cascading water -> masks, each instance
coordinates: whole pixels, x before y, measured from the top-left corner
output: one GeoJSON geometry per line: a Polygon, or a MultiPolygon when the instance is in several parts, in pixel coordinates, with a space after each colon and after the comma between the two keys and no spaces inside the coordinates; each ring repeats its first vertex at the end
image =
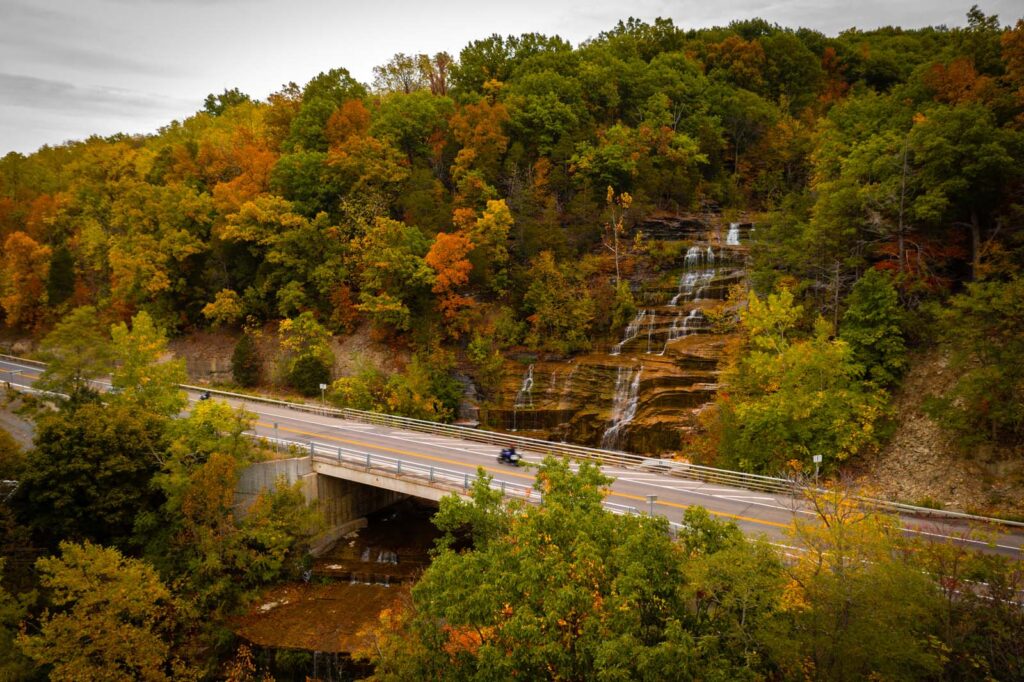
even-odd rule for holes
{"type": "Polygon", "coordinates": [[[712,312],[721,309],[731,290],[743,281],[750,225],[742,221],[732,225],[702,217],[653,217],[649,225],[656,238],[673,245],[664,250],[671,260],[638,261],[629,281],[638,308],[617,330],[617,338],[603,339],[603,347],[568,358],[551,355],[537,357],[535,368],[510,364],[499,404],[480,412],[485,423],[551,439],[652,452],[666,452],[680,449],[682,435],[695,425],[697,408],[713,398],[718,375],[717,361],[721,355],[723,331],[713,324],[712,312]],[[681,251],[673,247],[686,244],[681,251]]]}
{"type": "Polygon", "coordinates": [[[516,431],[518,426],[517,421],[517,414],[520,409],[529,408],[533,408],[533,402],[532,391],[534,383],[534,364],[530,364],[527,369],[513,406],[513,425],[512,430],[516,431]]]}
{"type": "Polygon", "coordinates": [[[732,246],[736,246],[740,245],[740,223],[732,222],[734,223],[730,223],[726,239],[726,245],[732,246]]]}
{"type": "Polygon", "coordinates": [[[699,300],[702,292],[712,281],[716,275],[714,250],[710,247],[705,250],[697,246],[692,246],[687,252],[684,263],[684,269],[680,278],[676,295],[669,301],[669,305],[674,307],[684,300],[699,300]]]}
{"type": "Polygon", "coordinates": [[[559,403],[560,407],[564,403],[571,392],[573,378],[578,366],[573,362],[571,368],[567,374],[559,396],[559,403]]]}
{"type": "Polygon", "coordinates": [[[704,318],[703,312],[698,308],[694,308],[684,317],[677,317],[669,331],[668,341],[673,341],[687,336],[695,330],[699,324],[703,322],[704,318]]]}
{"type": "Polygon", "coordinates": [[[647,348],[646,352],[651,354],[651,345],[652,337],[654,330],[656,316],[652,313],[653,314],[648,315],[647,336],[647,348]]]}
{"type": "Polygon", "coordinates": [[[628,324],[622,340],[610,351],[610,355],[619,355],[624,345],[632,339],[637,337],[648,316],[648,311],[645,309],[641,309],[633,320],[628,324]]]}
{"type": "MultiPolygon", "coordinates": [[[[692,246],[687,252],[684,262],[684,270],[680,278],[677,293],[669,302],[669,306],[677,308],[682,301],[695,302],[704,300],[704,295],[718,273],[715,253],[712,247],[703,248],[698,246],[692,246]]],[[[664,356],[669,343],[684,337],[695,331],[704,320],[703,313],[699,308],[695,307],[685,314],[681,312],[677,313],[670,327],[664,344],[659,354],[664,356]]]]}
{"type": "Polygon", "coordinates": [[[623,427],[632,421],[637,412],[640,380],[643,369],[642,365],[634,371],[624,367],[618,367],[615,390],[611,414],[611,422],[602,437],[601,447],[607,449],[614,449],[618,447],[623,427]]]}
{"type": "Polygon", "coordinates": [[[534,371],[534,365],[530,364],[524,376],[520,389],[517,394],[515,404],[516,408],[532,407],[533,403],[532,398],[532,392],[534,381],[533,375],[534,371]]]}

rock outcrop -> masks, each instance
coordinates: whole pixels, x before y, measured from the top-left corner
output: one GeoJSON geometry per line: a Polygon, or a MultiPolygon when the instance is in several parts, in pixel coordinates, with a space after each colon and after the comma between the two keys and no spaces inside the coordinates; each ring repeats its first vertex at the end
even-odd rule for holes
{"type": "Polygon", "coordinates": [[[526,357],[524,362],[510,360],[506,372],[506,381],[496,406],[480,412],[484,425],[535,437],[636,452],[656,454],[678,450],[695,423],[697,412],[712,400],[718,385],[719,363],[727,338],[715,333],[703,311],[724,301],[731,285],[745,280],[746,247],[741,244],[749,237],[750,223],[722,224],[716,216],[659,218],[645,222],[640,228],[649,239],[678,242],[684,246],[669,278],[663,272],[651,271],[637,287],[638,313],[617,341],[601,344],[593,352],[569,358],[526,357]]]}

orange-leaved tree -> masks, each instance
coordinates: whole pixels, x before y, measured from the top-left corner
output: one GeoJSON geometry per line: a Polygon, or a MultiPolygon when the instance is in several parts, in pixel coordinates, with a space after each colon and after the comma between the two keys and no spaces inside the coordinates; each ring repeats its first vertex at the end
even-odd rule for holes
{"type": "Polygon", "coordinates": [[[459,289],[468,283],[472,265],[467,256],[474,245],[463,232],[447,233],[441,232],[436,235],[434,242],[425,257],[425,262],[436,272],[432,290],[438,297],[437,306],[443,316],[450,334],[457,338],[462,332],[467,331],[467,320],[460,314],[475,303],[472,298],[459,293],[459,289]]]}
{"type": "Polygon", "coordinates": [[[11,327],[20,326],[28,327],[40,320],[45,310],[47,295],[46,283],[50,267],[51,248],[37,242],[24,232],[18,231],[9,235],[4,242],[0,271],[0,304],[5,312],[7,325],[11,327]]]}

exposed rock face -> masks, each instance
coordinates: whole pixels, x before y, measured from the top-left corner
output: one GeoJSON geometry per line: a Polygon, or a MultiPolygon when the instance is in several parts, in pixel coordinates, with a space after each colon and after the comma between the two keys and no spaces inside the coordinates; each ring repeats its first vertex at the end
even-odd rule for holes
{"type": "MultiPolygon", "coordinates": [[[[745,278],[746,247],[742,245],[752,227],[748,224],[721,225],[716,218],[679,217],[651,220],[640,227],[647,238],[688,243],[674,267],[672,285],[646,284],[635,293],[640,309],[617,342],[607,342],[591,353],[567,359],[535,358],[532,363],[509,362],[499,406],[481,412],[486,425],[542,438],[652,454],[679,449],[683,436],[694,427],[696,413],[713,398],[718,383],[718,365],[726,338],[713,332],[702,311],[725,300],[729,287],[745,278]]],[[[664,273],[652,272],[649,281],[665,282],[664,273]]]]}

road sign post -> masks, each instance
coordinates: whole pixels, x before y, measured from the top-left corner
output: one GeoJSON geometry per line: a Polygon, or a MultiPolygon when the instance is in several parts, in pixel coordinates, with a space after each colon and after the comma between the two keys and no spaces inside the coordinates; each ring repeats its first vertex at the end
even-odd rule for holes
{"type": "Polygon", "coordinates": [[[654,515],[654,506],[659,496],[651,494],[652,495],[647,495],[647,499],[649,504],[649,515],[653,517],[654,515]]]}
{"type": "Polygon", "coordinates": [[[815,466],[815,471],[814,475],[815,479],[815,486],[818,482],[819,472],[819,467],[823,460],[822,455],[818,454],[813,456],[812,460],[815,466]]]}
{"type": "Polygon", "coordinates": [[[319,385],[321,392],[321,398],[322,406],[325,406],[325,391],[327,387],[327,383],[320,383],[319,385]]]}

